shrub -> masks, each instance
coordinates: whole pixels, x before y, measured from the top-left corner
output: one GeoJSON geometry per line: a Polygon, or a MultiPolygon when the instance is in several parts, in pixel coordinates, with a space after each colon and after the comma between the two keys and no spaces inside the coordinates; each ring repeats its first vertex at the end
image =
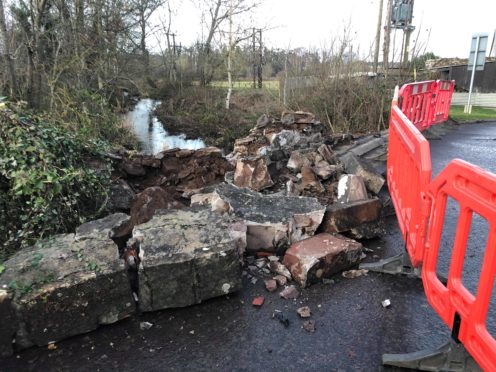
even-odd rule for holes
{"type": "Polygon", "coordinates": [[[102,141],[90,140],[50,121],[48,117],[40,118],[24,111],[18,107],[10,105],[8,109],[0,109],[0,237],[2,244],[0,251],[0,261],[21,247],[31,244],[37,239],[54,233],[69,232],[89,218],[97,217],[104,211],[110,179],[110,164],[99,155],[106,146],[102,141]]]}

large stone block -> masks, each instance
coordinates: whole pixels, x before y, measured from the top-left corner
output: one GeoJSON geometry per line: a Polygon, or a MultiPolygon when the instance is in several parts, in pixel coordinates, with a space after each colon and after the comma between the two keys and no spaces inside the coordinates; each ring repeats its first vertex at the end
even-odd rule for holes
{"type": "MultiPolygon", "coordinates": [[[[135,309],[123,260],[119,258],[117,246],[108,236],[113,227],[127,222],[130,218],[124,214],[116,214],[101,220],[91,222],[80,227],[76,234],[59,235],[44,241],[40,241],[33,247],[20,251],[4,263],[5,270],[0,277],[0,288],[8,288],[19,324],[16,334],[15,344],[21,348],[33,345],[42,345],[96,329],[101,324],[110,324],[130,315],[135,309]]],[[[8,338],[11,332],[1,327],[0,340],[8,338]]]]}
{"type": "Polygon", "coordinates": [[[282,262],[290,271],[294,280],[304,287],[321,280],[323,278],[327,278],[339,272],[347,269],[359,263],[362,250],[362,245],[354,240],[338,235],[333,235],[324,233],[293,244],[287,251],[282,262]]]}
{"type": "Polygon", "coordinates": [[[321,227],[321,231],[331,233],[348,231],[365,223],[375,221],[380,218],[382,205],[380,200],[376,198],[362,201],[347,203],[336,203],[327,207],[321,227]]]}
{"type": "Polygon", "coordinates": [[[139,292],[141,311],[151,311],[175,307],[182,307],[199,303],[207,299],[236,291],[241,288],[241,274],[240,259],[246,244],[246,226],[229,215],[220,215],[205,208],[196,208],[188,210],[164,211],[157,214],[147,223],[135,226],[133,235],[141,240],[140,252],[141,264],[139,271],[139,292]]]}
{"type": "Polygon", "coordinates": [[[222,184],[217,186],[213,192],[208,194],[205,198],[195,197],[195,200],[210,201],[212,209],[223,213],[231,213],[243,220],[247,226],[247,250],[253,253],[261,250],[274,252],[280,248],[283,249],[291,243],[312,236],[319,226],[324,216],[325,208],[315,198],[303,197],[295,197],[276,195],[263,195],[245,188],[241,188],[228,184],[222,184]]]}

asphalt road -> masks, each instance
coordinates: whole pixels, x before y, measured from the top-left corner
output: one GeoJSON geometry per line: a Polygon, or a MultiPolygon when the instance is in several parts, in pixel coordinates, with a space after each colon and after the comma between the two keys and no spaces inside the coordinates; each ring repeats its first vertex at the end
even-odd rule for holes
{"type": "MultiPolygon", "coordinates": [[[[243,292],[227,297],[214,299],[200,305],[181,309],[169,310],[136,316],[87,334],[74,337],[57,344],[57,349],[33,348],[0,361],[0,371],[52,370],[91,371],[121,370],[126,371],[195,371],[199,370],[228,371],[382,371],[381,353],[409,352],[438,346],[448,340],[449,332],[426,301],[420,280],[371,273],[363,277],[348,279],[337,276],[334,284],[317,284],[303,291],[298,300],[282,300],[277,293],[267,293],[261,279],[254,285],[246,279],[243,292]],[[303,322],[296,313],[296,309],[304,305],[310,306],[317,331],[309,333],[302,329],[303,322]],[[260,294],[266,297],[265,305],[259,309],[251,307],[251,298],[260,294]],[[275,310],[281,310],[290,321],[288,328],[272,317],[275,310]],[[140,323],[145,321],[154,324],[149,330],[140,330],[140,323]],[[392,306],[383,309],[381,301],[389,298],[392,306]]],[[[466,124],[454,129],[440,140],[431,141],[433,168],[435,175],[453,158],[461,158],[496,173],[496,123],[466,124]]],[[[388,257],[403,250],[403,243],[394,218],[388,220],[388,233],[384,238],[366,242],[365,246],[374,250],[368,256],[388,257]]],[[[475,232],[471,241],[471,252],[464,277],[469,287],[477,282],[481,254],[485,247],[484,223],[481,221],[473,226],[475,232]]],[[[446,228],[445,257],[441,260],[440,271],[447,270],[449,238],[455,232],[457,206],[449,204],[446,228]]],[[[496,314],[496,299],[492,301],[491,313],[496,314]]]]}

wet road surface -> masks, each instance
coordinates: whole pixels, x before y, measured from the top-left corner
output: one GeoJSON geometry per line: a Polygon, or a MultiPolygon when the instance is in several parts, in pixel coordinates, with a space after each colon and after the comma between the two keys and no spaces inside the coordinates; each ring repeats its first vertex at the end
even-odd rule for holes
{"type": "MultiPolygon", "coordinates": [[[[135,316],[110,326],[60,342],[55,351],[44,348],[33,348],[0,361],[0,371],[27,370],[61,370],[84,371],[88,370],[159,371],[382,371],[381,358],[382,353],[408,352],[437,347],[447,340],[450,333],[427,303],[420,280],[370,273],[370,275],[349,280],[336,275],[334,284],[318,284],[304,290],[298,300],[282,300],[277,293],[267,293],[261,279],[254,285],[245,277],[244,289],[238,294],[211,300],[201,305],[135,316]],[[303,320],[299,319],[295,309],[305,305],[310,306],[317,331],[309,333],[302,329],[303,320]],[[290,324],[287,328],[272,316],[275,310],[280,310],[289,318],[290,324]],[[264,306],[258,310],[250,305],[255,295],[264,295],[266,299],[264,306]],[[140,324],[143,320],[154,324],[149,330],[140,330],[140,324]],[[380,302],[386,299],[392,300],[390,308],[383,308],[380,302]]],[[[453,158],[461,158],[496,173],[496,123],[490,124],[466,124],[454,129],[440,140],[430,141],[434,176],[453,158]]],[[[365,246],[373,250],[368,259],[386,258],[403,251],[403,243],[394,218],[388,219],[388,233],[384,238],[365,242],[365,246]]],[[[467,281],[475,283],[478,277],[479,253],[484,250],[483,222],[475,226],[474,250],[467,266],[467,281]]],[[[456,205],[451,205],[446,226],[446,236],[453,235],[456,225],[456,205]]],[[[449,258],[446,251],[443,261],[446,267],[449,258]]],[[[492,301],[492,312],[496,314],[496,301],[492,301]]],[[[447,252],[449,244],[444,243],[447,252]]]]}

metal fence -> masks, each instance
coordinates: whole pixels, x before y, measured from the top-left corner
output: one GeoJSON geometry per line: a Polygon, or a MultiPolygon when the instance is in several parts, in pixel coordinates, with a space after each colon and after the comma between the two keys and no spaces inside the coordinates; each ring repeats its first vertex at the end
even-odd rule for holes
{"type": "MultiPolygon", "coordinates": [[[[477,106],[496,108],[496,93],[472,93],[472,105],[477,106]]],[[[467,104],[468,98],[468,93],[454,93],[452,97],[452,105],[462,106],[467,104]]]]}

